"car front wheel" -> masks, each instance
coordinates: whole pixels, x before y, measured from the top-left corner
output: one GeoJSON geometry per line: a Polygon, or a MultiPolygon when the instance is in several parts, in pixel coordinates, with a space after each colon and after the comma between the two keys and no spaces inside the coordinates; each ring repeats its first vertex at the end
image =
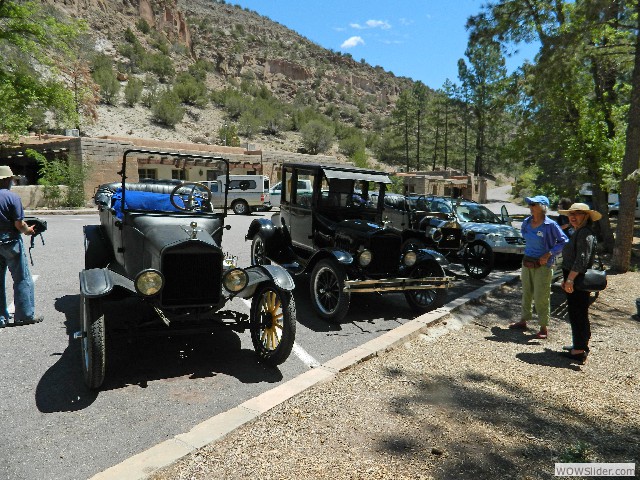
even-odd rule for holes
{"type": "Polygon", "coordinates": [[[266,256],[265,242],[264,239],[260,234],[256,234],[253,239],[251,247],[251,265],[268,265],[271,263],[266,256]]]}
{"type": "Polygon", "coordinates": [[[81,341],[82,367],[85,384],[91,389],[98,389],[102,384],[104,380],[106,367],[106,346],[105,323],[104,314],[99,300],[86,298],[83,294],[81,301],[81,332],[82,336],[81,341]]]}
{"type": "MultiPolygon", "coordinates": [[[[418,313],[424,313],[443,306],[446,302],[447,292],[447,288],[435,288],[431,289],[408,290],[404,292],[406,300],[412,309],[418,313]]],[[[441,266],[435,263],[428,263],[417,266],[411,273],[411,278],[440,277],[444,277],[445,273],[441,266]]]]}
{"type": "Polygon", "coordinates": [[[278,288],[271,283],[267,283],[258,289],[252,300],[251,315],[251,325],[250,329],[253,346],[261,360],[269,365],[274,366],[281,364],[289,357],[295,341],[296,321],[296,310],[295,303],[292,293],[278,288]]]}
{"type": "Polygon", "coordinates": [[[481,279],[486,277],[492,271],[495,260],[495,254],[490,246],[483,242],[476,242],[467,246],[464,251],[463,261],[464,267],[469,276],[475,279],[481,279]]]}
{"type": "Polygon", "coordinates": [[[345,279],[345,275],[343,269],[334,261],[329,259],[325,259],[318,262],[312,271],[310,283],[310,292],[313,305],[318,314],[324,319],[333,323],[339,323],[346,315],[349,307],[350,299],[350,293],[344,291],[345,279]]]}

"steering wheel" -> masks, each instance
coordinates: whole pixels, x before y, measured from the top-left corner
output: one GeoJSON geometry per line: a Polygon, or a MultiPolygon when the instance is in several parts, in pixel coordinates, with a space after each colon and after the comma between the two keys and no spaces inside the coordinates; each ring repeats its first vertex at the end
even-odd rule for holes
{"type": "Polygon", "coordinates": [[[204,184],[197,182],[183,182],[174,188],[170,195],[170,202],[177,210],[184,211],[202,211],[211,207],[212,193],[210,189],[204,184]],[[183,205],[178,205],[175,199],[176,195],[181,198],[183,205]],[[183,187],[186,191],[179,192],[183,187]],[[200,200],[200,202],[196,202],[196,198],[200,200]]]}

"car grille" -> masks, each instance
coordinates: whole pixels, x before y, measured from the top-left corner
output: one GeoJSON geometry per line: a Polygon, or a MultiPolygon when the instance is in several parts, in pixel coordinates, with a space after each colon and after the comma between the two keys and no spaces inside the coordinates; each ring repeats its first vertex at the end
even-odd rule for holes
{"type": "Polygon", "coordinates": [[[370,247],[372,254],[372,262],[367,268],[367,273],[375,275],[379,274],[388,275],[395,275],[399,267],[400,257],[401,237],[396,235],[376,235],[371,238],[370,247]]]}
{"type": "Polygon", "coordinates": [[[523,245],[525,244],[524,239],[525,238],[519,237],[505,237],[505,241],[509,244],[515,245],[519,245],[519,244],[523,245]]]}
{"type": "Polygon", "coordinates": [[[223,260],[221,251],[212,249],[198,243],[191,245],[183,245],[165,252],[162,259],[162,270],[165,280],[165,285],[162,291],[162,307],[177,307],[215,305],[220,301],[221,289],[222,264],[223,260]]]}

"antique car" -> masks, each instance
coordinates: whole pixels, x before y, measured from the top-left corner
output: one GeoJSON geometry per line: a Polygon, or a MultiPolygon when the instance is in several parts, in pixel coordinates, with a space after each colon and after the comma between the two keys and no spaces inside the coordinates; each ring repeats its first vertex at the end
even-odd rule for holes
{"type": "Polygon", "coordinates": [[[282,188],[280,194],[280,212],[269,218],[254,219],[245,238],[252,241],[251,250],[252,263],[258,265],[277,263],[295,275],[310,274],[310,292],[313,307],[320,317],[332,322],[340,322],[347,314],[351,295],[367,292],[403,292],[410,307],[417,312],[424,312],[443,306],[452,278],[445,274],[444,267],[449,263],[441,253],[427,249],[402,250],[402,245],[406,239],[403,232],[382,221],[383,205],[386,185],[392,182],[385,173],[345,166],[285,163],[282,170],[282,188]],[[312,186],[311,190],[297,188],[301,181],[312,186]],[[374,191],[377,201],[371,201],[374,191]]]}
{"type": "Polygon", "coordinates": [[[102,185],[94,197],[99,209],[100,225],[84,225],[85,269],[80,272],[81,314],[80,331],[75,335],[81,339],[82,367],[85,382],[89,388],[98,389],[104,381],[106,369],[106,341],[124,331],[127,336],[139,334],[174,335],[182,333],[211,332],[220,327],[242,332],[249,329],[253,345],[260,361],[272,366],[278,365],[287,359],[293,347],[296,328],[296,313],[292,290],[294,286],[292,277],[282,267],[266,265],[238,269],[221,248],[227,213],[226,198],[221,209],[213,206],[209,189],[203,184],[195,182],[182,182],[178,184],[134,183],[125,182],[127,168],[136,158],[158,156],[202,161],[228,183],[229,161],[219,157],[131,149],[124,152],[120,174],[122,181],[116,189],[113,184],[102,185]],[[235,297],[251,300],[250,314],[229,310],[229,302],[235,297]],[[136,308],[141,307],[147,315],[126,315],[131,310],[126,302],[134,302],[136,308]],[[119,305],[124,315],[105,315],[119,305]]]}
{"type": "Polygon", "coordinates": [[[463,252],[465,268],[471,277],[481,278],[487,275],[493,268],[496,255],[503,255],[521,258],[525,248],[525,241],[519,229],[512,226],[506,207],[502,205],[500,217],[484,206],[473,201],[462,199],[454,199],[447,197],[427,196],[422,198],[429,210],[455,215],[463,230],[463,237],[466,243],[463,252]]]}

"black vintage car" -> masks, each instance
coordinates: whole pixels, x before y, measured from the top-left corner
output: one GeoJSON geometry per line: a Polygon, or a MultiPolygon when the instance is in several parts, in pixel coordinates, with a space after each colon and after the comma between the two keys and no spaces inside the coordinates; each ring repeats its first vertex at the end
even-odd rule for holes
{"type": "Polygon", "coordinates": [[[382,221],[383,204],[386,185],[392,182],[385,173],[342,166],[284,163],[279,212],[270,219],[261,218],[253,221],[246,236],[246,240],[252,240],[251,253],[252,263],[257,265],[280,264],[293,274],[310,273],[310,290],[313,306],[321,318],[338,323],[347,314],[351,294],[367,292],[404,292],[407,302],[416,312],[425,312],[443,306],[452,278],[445,274],[444,268],[448,263],[441,253],[426,249],[401,250],[406,238],[402,231],[382,221]],[[311,191],[301,191],[290,187],[302,180],[312,185],[311,191]],[[378,201],[372,202],[374,191],[378,201]]]}
{"type": "Polygon", "coordinates": [[[286,361],[293,347],[296,327],[296,312],[292,291],[294,284],[289,272],[278,266],[252,266],[245,269],[237,268],[221,247],[227,211],[226,198],[222,210],[212,208],[211,193],[205,185],[195,182],[183,182],[177,185],[152,183],[125,183],[127,166],[140,157],[150,158],[193,159],[216,171],[218,178],[228,178],[229,164],[227,160],[215,157],[132,149],[124,152],[119,187],[107,183],[98,189],[95,200],[99,207],[100,225],[85,225],[85,268],[80,274],[81,306],[81,329],[77,336],[81,337],[82,367],[87,387],[98,388],[103,383],[106,369],[106,343],[108,338],[116,338],[118,333],[175,335],[181,333],[209,332],[220,326],[242,332],[249,328],[254,347],[261,361],[273,366],[286,361]],[[222,309],[233,297],[252,298],[250,315],[222,309]],[[144,304],[147,315],[105,315],[126,302],[134,302],[137,307],[144,304]]]}

